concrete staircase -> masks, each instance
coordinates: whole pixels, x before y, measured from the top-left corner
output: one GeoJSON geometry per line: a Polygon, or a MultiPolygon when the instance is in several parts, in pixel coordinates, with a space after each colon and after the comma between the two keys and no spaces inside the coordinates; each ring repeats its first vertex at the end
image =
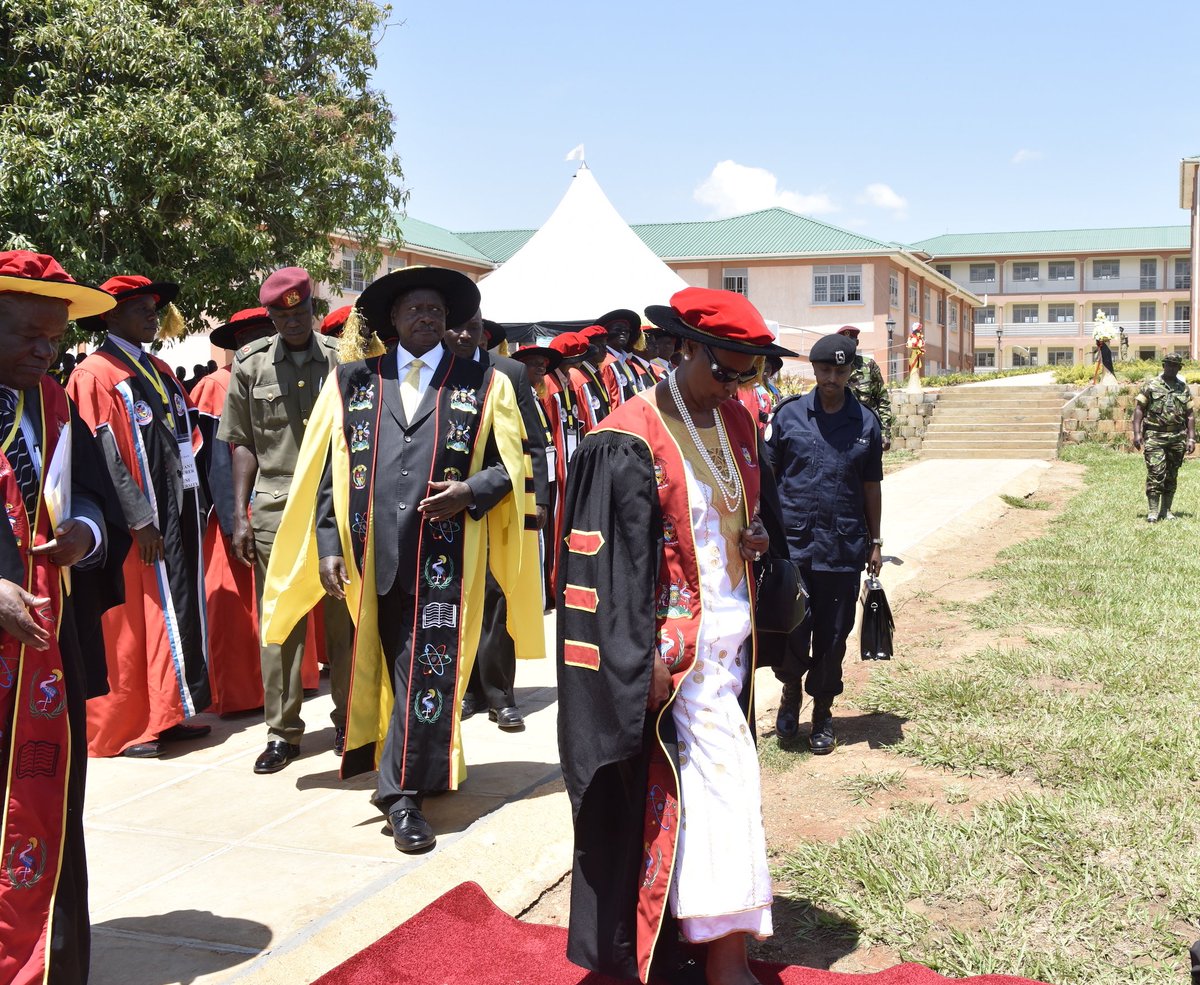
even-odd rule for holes
{"type": "Polygon", "coordinates": [[[921,458],[1022,459],[1051,460],[1057,458],[1060,441],[1062,408],[1073,393],[1070,387],[1046,385],[1042,386],[984,386],[950,387],[941,390],[921,447],[921,458]]]}

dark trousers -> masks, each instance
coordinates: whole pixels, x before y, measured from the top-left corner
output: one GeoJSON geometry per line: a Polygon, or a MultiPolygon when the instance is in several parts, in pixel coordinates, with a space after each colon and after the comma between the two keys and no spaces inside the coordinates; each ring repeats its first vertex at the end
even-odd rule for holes
{"type": "Polygon", "coordinates": [[[394,586],[390,592],[378,600],[378,618],[381,647],[387,664],[394,700],[393,710],[378,769],[377,787],[373,802],[383,813],[390,813],[395,809],[420,807],[420,791],[400,789],[400,781],[404,738],[407,725],[407,704],[404,697],[408,690],[408,661],[397,657],[408,655],[411,648],[416,616],[416,599],[413,594],[394,586]]]}
{"type": "Polygon", "coordinates": [[[493,710],[515,706],[514,686],[516,663],[515,647],[507,628],[507,599],[489,570],[486,576],[484,599],[483,621],[478,649],[467,689],[475,698],[477,706],[485,704],[493,710]]]}
{"type": "Polygon", "coordinates": [[[802,573],[809,592],[807,616],[790,635],[783,659],[775,669],[776,677],[785,684],[797,684],[805,677],[805,691],[815,699],[831,700],[843,691],[842,664],[845,655],[848,635],[853,631],[856,615],[856,605],[860,582],[860,572],[839,572],[817,571],[804,567],[802,573]]]}

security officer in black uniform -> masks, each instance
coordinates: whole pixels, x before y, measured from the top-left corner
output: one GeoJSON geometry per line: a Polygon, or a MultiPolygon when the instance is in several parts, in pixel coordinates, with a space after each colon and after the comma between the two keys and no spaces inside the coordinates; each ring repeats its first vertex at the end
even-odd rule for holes
{"type": "Polygon", "coordinates": [[[807,395],[790,397],[779,404],[766,436],[767,456],[776,478],[791,557],[800,567],[810,595],[806,618],[792,634],[782,663],[774,669],[784,686],[776,724],[777,736],[785,740],[797,734],[802,681],[814,703],[809,745],[814,754],[828,754],[835,746],[832,712],[833,699],[843,691],[842,666],[848,636],[855,623],[855,603],[864,566],[872,576],[880,571],[882,540],[880,536],[882,461],[882,438],[879,418],[857,400],[847,384],[854,370],[855,342],[837,334],[823,337],[813,346],[809,357],[818,383],[807,395]]]}

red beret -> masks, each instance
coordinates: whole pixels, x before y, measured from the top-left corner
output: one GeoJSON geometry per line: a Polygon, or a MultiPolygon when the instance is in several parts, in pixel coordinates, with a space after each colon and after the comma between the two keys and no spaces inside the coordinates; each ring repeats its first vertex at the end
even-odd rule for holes
{"type": "Polygon", "coordinates": [[[322,334],[328,335],[340,332],[343,328],[352,310],[352,305],[346,305],[330,312],[323,320],[321,324],[320,330],[322,334]]]}
{"type": "Polygon", "coordinates": [[[588,347],[588,342],[579,333],[569,332],[564,332],[552,339],[549,346],[558,352],[565,358],[571,358],[585,353],[588,347]]]}
{"type": "Polygon", "coordinates": [[[660,305],[649,306],[645,311],[651,321],[675,335],[714,346],[753,355],[796,355],[775,343],[774,337],[759,311],[745,296],[732,291],[695,287],[688,287],[674,294],[669,307],[660,305]]]}
{"type": "Polygon", "coordinates": [[[98,314],[115,307],[112,296],[95,288],[76,283],[53,257],[26,250],[0,251],[0,293],[23,293],[66,301],[69,317],[75,319],[98,314]]]}
{"type": "Polygon", "coordinates": [[[601,325],[594,325],[586,327],[578,334],[586,340],[590,341],[595,338],[602,335],[607,336],[608,332],[607,328],[601,325]]]}
{"type": "Polygon", "coordinates": [[[859,335],[861,330],[857,326],[849,325],[845,325],[838,329],[837,334],[845,335],[851,332],[856,339],[859,335]]]}
{"type": "Polygon", "coordinates": [[[292,308],[302,303],[310,297],[312,292],[311,279],[307,271],[299,267],[286,267],[273,272],[264,282],[259,292],[259,300],[261,305],[280,308],[292,308]]]}

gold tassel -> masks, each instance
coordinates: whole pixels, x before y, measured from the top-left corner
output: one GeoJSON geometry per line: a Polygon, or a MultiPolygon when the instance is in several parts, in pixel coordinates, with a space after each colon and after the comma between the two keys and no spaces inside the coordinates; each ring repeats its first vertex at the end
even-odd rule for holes
{"type": "Polygon", "coordinates": [[[640,331],[633,346],[633,350],[640,353],[645,351],[647,347],[646,338],[644,331],[640,331]]]}
{"type": "Polygon", "coordinates": [[[754,359],[752,366],[756,371],[756,376],[747,383],[742,385],[751,387],[761,385],[763,381],[763,374],[765,369],[766,361],[765,357],[759,356],[754,359]]]}
{"type": "Polygon", "coordinates": [[[376,333],[372,333],[369,341],[366,345],[366,349],[365,358],[373,358],[386,354],[386,348],[384,344],[376,333]]]}
{"type": "Polygon", "coordinates": [[[510,354],[510,352],[507,340],[501,342],[498,348],[499,353],[501,356],[508,357],[510,354]]]}
{"type": "Polygon", "coordinates": [[[168,303],[160,314],[160,326],[159,339],[164,341],[183,337],[186,332],[186,323],[179,309],[172,303],[168,303]]]}
{"type": "Polygon", "coordinates": [[[338,360],[341,365],[362,360],[366,357],[364,341],[359,332],[344,331],[338,341],[338,360]]]}

